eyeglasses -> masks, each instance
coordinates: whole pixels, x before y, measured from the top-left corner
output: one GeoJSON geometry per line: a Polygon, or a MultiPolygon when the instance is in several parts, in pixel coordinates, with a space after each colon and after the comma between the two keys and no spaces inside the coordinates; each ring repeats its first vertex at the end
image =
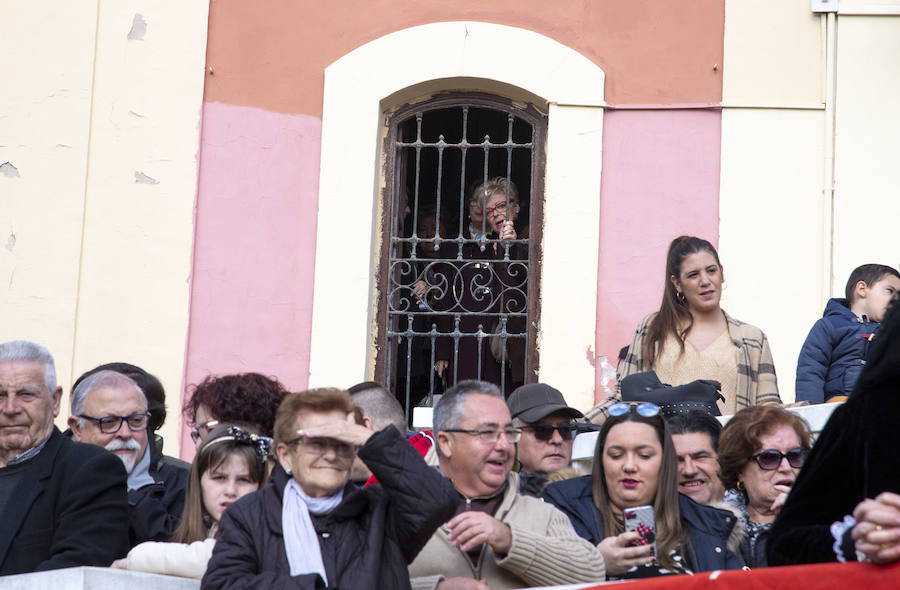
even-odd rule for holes
{"type": "Polygon", "coordinates": [[[802,468],[808,455],[808,450],[800,447],[796,447],[784,453],[780,451],[772,449],[765,449],[756,454],[751,456],[757,463],[762,470],[775,470],[779,468],[783,459],[787,459],[789,464],[793,468],[802,468]]]}
{"type": "Polygon", "coordinates": [[[146,428],[151,415],[148,411],[143,413],[134,413],[127,416],[118,416],[112,415],[99,418],[81,414],[77,417],[92,421],[96,423],[102,433],[109,434],[115,434],[120,430],[123,424],[127,422],[129,428],[132,432],[142,430],[146,428]]]}
{"type": "Polygon", "coordinates": [[[536,424],[523,427],[522,430],[527,430],[532,432],[535,439],[542,442],[549,442],[553,437],[554,431],[558,432],[563,441],[568,441],[573,440],[578,431],[578,426],[569,422],[568,424],[550,425],[552,424],[536,424]]]}
{"type": "Polygon", "coordinates": [[[495,212],[499,212],[503,213],[507,211],[508,205],[506,201],[502,201],[493,207],[489,207],[485,208],[485,212],[487,216],[491,215],[495,212]]]}
{"type": "Polygon", "coordinates": [[[502,434],[509,443],[516,443],[521,439],[522,429],[518,428],[507,428],[502,430],[496,429],[446,429],[444,432],[469,434],[467,435],[477,436],[480,441],[486,444],[496,444],[502,434]]]}
{"type": "Polygon", "coordinates": [[[635,411],[639,415],[647,418],[659,415],[660,409],[658,405],[648,402],[620,402],[610,406],[607,410],[608,414],[612,416],[621,416],[631,411],[635,411]]]}
{"type": "Polygon", "coordinates": [[[298,445],[306,454],[316,456],[324,455],[329,449],[333,449],[337,456],[344,459],[352,457],[356,452],[357,448],[349,444],[326,438],[312,438],[301,436],[294,439],[287,441],[287,445],[298,445]]]}
{"type": "Polygon", "coordinates": [[[212,429],[220,423],[216,420],[210,420],[200,424],[195,424],[193,429],[190,434],[193,441],[198,445],[202,439],[207,436],[212,429]]]}

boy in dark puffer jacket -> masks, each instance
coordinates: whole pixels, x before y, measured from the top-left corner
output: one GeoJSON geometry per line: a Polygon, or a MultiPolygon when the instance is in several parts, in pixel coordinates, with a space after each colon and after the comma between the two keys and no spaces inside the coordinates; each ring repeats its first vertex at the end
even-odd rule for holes
{"type": "Polygon", "coordinates": [[[796,400],[815,404],[831,401],[843,401],[851,393],[866,360],[869,345],[890,303],[900,292],[900,272],[891,267],[878,264],[866,264],[855,269],[851,274],[845,289],[846,299],[834,298],[829,300],[822,318],[814,324],[802,348],[798,359],[796,385],[796,400]]]}

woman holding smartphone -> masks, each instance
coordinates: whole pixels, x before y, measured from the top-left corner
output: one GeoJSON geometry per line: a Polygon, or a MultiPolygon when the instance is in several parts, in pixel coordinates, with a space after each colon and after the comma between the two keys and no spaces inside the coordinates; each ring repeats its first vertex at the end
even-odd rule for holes
{"type": "Polygon", "coordinates": [[[735,554],[741,540],[739,534],[733,534],[736,518],[730,511],[698,504],[677,491],[677,459],[672,441],[658,407],[654,404],[621,402],[608,407],[609,417],[604,423],[598,438],[591,475],[550,484],[542,496],[567,514],[579,535],[597,545],[606,560],[607,580],[741,568],[744,562],[735,554]],[[626,510],[651,505],[655,516],[655,530],[650,534],[627,531],[623,514],[626,510]],[[655,539],[656,557],[652,556],[651,546],[643,543],[655,539]]]}

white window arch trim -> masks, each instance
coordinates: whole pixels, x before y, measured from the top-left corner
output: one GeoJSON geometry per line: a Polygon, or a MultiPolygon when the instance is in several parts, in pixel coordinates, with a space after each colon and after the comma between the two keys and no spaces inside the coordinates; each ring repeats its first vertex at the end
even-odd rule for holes
{"type": "Polygon", "coordinates": [[[372,41],[343,56],[325,69],[325,78],[309,386],[346,386],[375,374],[376,268],[380,244],[381,195],[384,182],[380,153],[385,131],[383,112],[395,106],[384,101],[413,86],[444,79],[444,90],[455,90],[455,79],[494,81],[518,87],[546,101],[548,110],[540,302],[541,326],[536,345],[540,347],[540,380],[558,386],[572,406],[587,408],[593,403],[594,371],[585,354],[595,341],[602,134],[605,76],[603,70],[575,50],[538,33],[519,28],[480,22],[441,22],[403,29],[372,41]],[[371,141],[365,141],[365,129],[371,130],[371,141]]]}

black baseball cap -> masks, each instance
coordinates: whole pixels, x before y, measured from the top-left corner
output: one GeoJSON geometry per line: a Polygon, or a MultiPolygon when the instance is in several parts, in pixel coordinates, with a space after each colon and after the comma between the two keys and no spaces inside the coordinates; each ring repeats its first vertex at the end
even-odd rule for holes
{"type": "Polygon", "coordinates": [[[561,392],[552,386],[541,383],[534,383],[521,386],[513,391],[507,401],[511,416],[528,423],[533,423],[555,412],[563,411],[573,418],[582,418],[583,414],[578,410],[567,405],[561,392]]]}

